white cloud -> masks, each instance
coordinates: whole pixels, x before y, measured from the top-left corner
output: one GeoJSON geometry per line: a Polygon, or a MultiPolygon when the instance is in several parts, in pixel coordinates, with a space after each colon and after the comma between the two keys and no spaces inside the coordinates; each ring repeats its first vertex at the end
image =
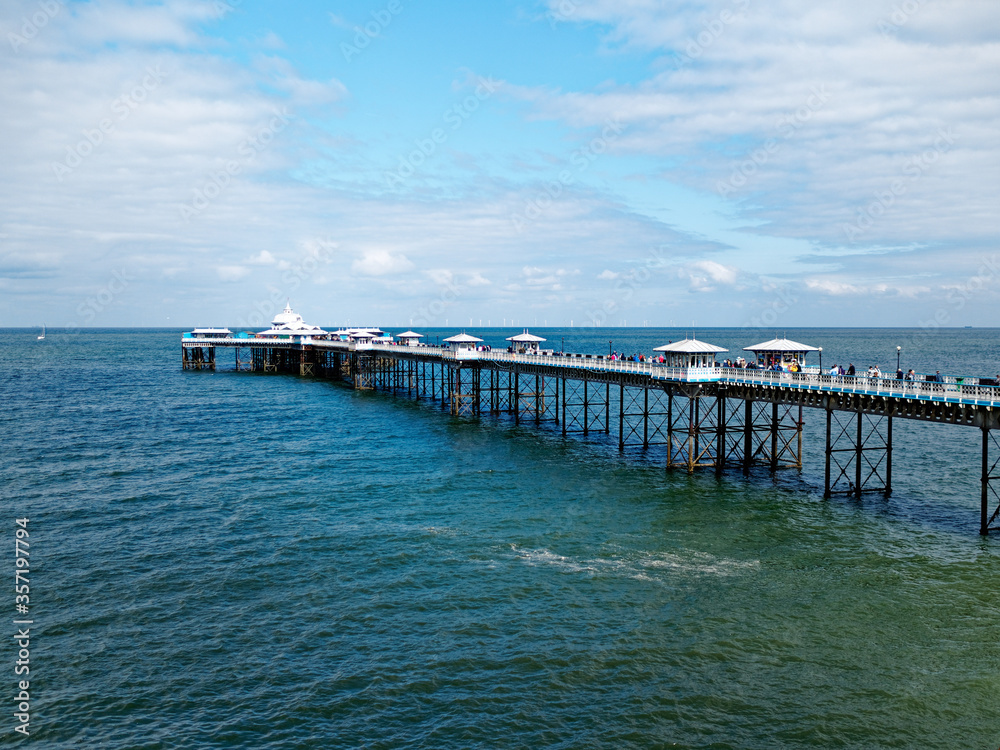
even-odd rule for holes
{"type": "Polygon", "coordinates": [[[267,250],[261,250],[259,253],[248,258],[246,262],[252,265],[275,265],[277,262],[274,256],[267,250]]]}
{"type": "MultiPolygon", "coordinates": [[[[582,133],[591,134],[610,118],[619,118],[626,127],[613,146],[616,153],[671,160],[663,177],[726,200],[751,223],[766,222],[766,232],[828,245],[844,244],[860,217],[862,229],[852,241],[862,246],[913,241],[948,243],[994,233],[988,206],[1000,190],[1000,171],[976,169],[976,164],[1000,163],[1000,146],[993,127],[1000,116],[1000,95],[993,84],[1000,72],[1000,48],[985,30],[1000,25],[1000,4],[963,1],[915,4],[912,12],[899,12],[899,6],[856,0],[821,5],[780,0],[763,5],[744,1],[708,0],[676,6],[659,3],[575,0],[564,22],[605,24],[609,46],[647,50],[661,57],[655,69],[640,83],[577,91],[510,87],[513,94],[530,103],[538,116],[557,120],[582,133]],[[879,197],[889,195],[890,205],[878,205],[879,197]],[[953,140],[942,148],[941,133],[953,140]]],[[[549,10],[557,15],[563,3],[553,0],[549,10]]]]}
{"type": "Polygon", "coordinates": [[[381,276],[397,274],[413,269],[414,265],[405,255],[377,249],[365,251],[362,256],[354,261],[351,267],[354,272],[368,276],[381,276]]]}
{"type": "Polygon", "coordinates": [[[738,268],[721,264],[710,260],[695,262],[694,267],[702,271],[715,282],[725,285],[733,285],[737,282],[740,272],[738,268]]]}
{"type": "Polygon", "coordinates": [[[247,277],[250,273],[250,269],[242,266],[218,266],[216,269],[218,276],[223,282],[237,282],[247,277]]]}
{"type": "MultiPolygon", "coordinates": [[[[431,121],[414,120],[406,102],[433,99],[428,88],[392,98],[375,87],[350,92],[327,73],[311,76],[300,36],[281,46],[256,7],[238,7],[257,30],[250,39],[237,35],[213,2],[138,4],[97,0],[63,5],[38,34],[18,49],[0,43],[0,110],[14,115],[0,119],[0,317],[14,326],[58,313],[77,324],[75,308],[123,266],[137,281],[95,324],[248,317],[257,301],[292,295],[310,319],[364,316],[388,324],[432,303],[444,308],[439,320],[507,315],[524,308],[551,322],[587,319],[613,305],[605,319],[683,319],[694,301],[724,325],[733,322],[733,304],[753,305],[779,287],[799,297],[795,313],[802,323],[823,323],[830,304],[852,324],[871,320],[867,307],[880,305],[904,325],[918,316],[905,300],[938,306],[959,286],[971,296],[960,314],[987,317],[1000,301],[992,279],[967,289],[997,245],[994,215],[1000,177],[995,125],[1000,118],[1000,49],[991,40],[1000,19],[1000,6],[990,3],[926,3],[885,34],[878,24],[893,15],[892,3],[701,0],[671,4],[646,0],[574,0],[560,33],[604,27],[603,55],[617,55],[626,84],[586,81],[587,67],[560,81],[558,71],[528,87],[516,66],[495,71],[505,91],[480,104],[457,136],[441,146],[402,190],[385,195],[383,170],[430,133],[431,121]],[[569,158],[617,116],[625,127],[583,171],[569,158]],[[561,137],[536,136],[539,118],[557,121],[561,137]],[[322,262],[307,260],[316,242],[324,242],[322,262]],[[718,189],[735,175],[743,177],[725,196],[718,189]],[[943,128],[954,143],[935,146],[943,128]],[[713,26],[727,8],[736,16],[713,26]],[[858,305],[835,307],[851,294],[858,305]],[[289,114],[272,128],[276,112],[289,114]]],[[[37,0],[10,0],[0,8],[0,42],[38,11],[37,0]]],[[[378,68],[389,44],[362,62],[372,77],[392,73],[378,68]]],[[[404,45],[414,40],[410,26],[393,23],[392,34],[404,45]]],[[[453,95],[457,103],[470,92],[459,77],[453,95]]],[[[321,10],[316,25],[332,31],[321,10]]]]}

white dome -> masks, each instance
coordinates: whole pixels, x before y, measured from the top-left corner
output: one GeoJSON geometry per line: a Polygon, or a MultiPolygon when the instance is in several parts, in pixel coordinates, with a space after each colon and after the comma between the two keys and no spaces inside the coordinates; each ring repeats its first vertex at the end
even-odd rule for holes
{"type": "Polygon", "coordinates": [[[299,327],[295,324],[302,324],[303,320],[302,316],[294,313],[290,307],[290,304],[286,304],[286,306],[282,312],[276,315],[272,321],[272,327],[275,328],[285,325],[292,324],[292,327],[299,327]]]}

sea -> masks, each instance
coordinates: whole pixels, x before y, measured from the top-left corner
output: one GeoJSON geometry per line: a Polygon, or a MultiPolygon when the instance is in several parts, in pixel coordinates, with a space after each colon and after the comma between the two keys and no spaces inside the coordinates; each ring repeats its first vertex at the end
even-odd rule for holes
{"type": "MultiPolygon", "coordinates": [[[[180,329],[50,329],[40,342],[35,329],[0,329],[0,506],[4,575],[0,746],[66,750],[84,748],[767,748],[998,748],[1000,739],[1000,538],[979,536],[981,433],[975,428],[894,420],[893,494],[822,498],[824,414],[806,408],[803,470],[668,473],[662,446],[619,452],[615,434],[563,437],[557,425],[515,425],[510,417],[452,417],[440,405],[299,376],[232,372],[232,351],[220,351],[218,372],[181,370],[180,329]],[[28,599],[16,600],[17,572],[31,581],[28,599]]],[[[742,329],[538,328],[550,348],[589,353],[640,353],[691,334],[740,356],[742,348],[779,334],[823,349],[823,363],[896,371],[897,348],[903,370],[996,378],[998,329],[742,329]]],[[[466,328],[497,348],[522,329],[466,328]]],[[[458,332],[427,330],[428,342],[458,332]]]]}

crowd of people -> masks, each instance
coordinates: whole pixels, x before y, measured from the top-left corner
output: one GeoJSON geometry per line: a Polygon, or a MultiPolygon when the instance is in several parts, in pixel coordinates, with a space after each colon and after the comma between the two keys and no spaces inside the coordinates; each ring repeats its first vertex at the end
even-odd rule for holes
{"type": "Polygon", "coordinates": [[[658,363],[662,364],[666,361],[663,355],[646,355],[642,353],[638,353],[627,356],[624,352],[620,354],[615,350],[608,358],[613,361],[621,361],[644,362],[658,363]]]}

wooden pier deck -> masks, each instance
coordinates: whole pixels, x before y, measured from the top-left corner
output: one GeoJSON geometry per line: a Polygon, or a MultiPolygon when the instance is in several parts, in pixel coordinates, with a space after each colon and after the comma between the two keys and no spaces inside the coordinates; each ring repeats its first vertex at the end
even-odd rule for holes
{"type": "Polygon", "coordinates": [[[747,474],[754,465],[771,469],[802,468],[803,408],[822,410],[826,420],[824,496],[878,492],[888,497],[892,491],[892,420],[906,419],[966,426],[981,430],[980,534],[989,534],[1000,515],[1000,387],[980,383],[971,378],[932,382],[823,375],[816,367],[795,373],[724,367],[674,367],[575,354],[516,354],[504,351],[456,351],[449,348],[303,339],[197,338],[189,335],[182,339],[182,364],[185,369],[216,369],[216,349],[234,349],[236,370],[291,373],[342,380],[359,389],[373,389],[438,401],[456,415],[511,414],[516,422],[549,422],[560,426],[563,434],[617,433],[619,447],[666,445],[667,468],[688,470],[740,468],[747,474]]]}

